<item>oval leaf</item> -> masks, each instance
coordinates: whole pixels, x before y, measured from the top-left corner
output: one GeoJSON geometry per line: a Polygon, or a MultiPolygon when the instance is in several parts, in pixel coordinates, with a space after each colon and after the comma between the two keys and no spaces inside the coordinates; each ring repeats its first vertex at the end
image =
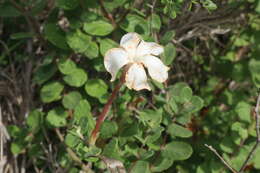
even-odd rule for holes
{"type": "Polygon", "coordinates": [[[98,21],[94,21],[89,23],[85,23],[84,26],[84,31],[89,34],[91,35],[104,36],[110,34],[113,30],[114,29],[112,25],[104,21],[100,20],[98,21]]]}

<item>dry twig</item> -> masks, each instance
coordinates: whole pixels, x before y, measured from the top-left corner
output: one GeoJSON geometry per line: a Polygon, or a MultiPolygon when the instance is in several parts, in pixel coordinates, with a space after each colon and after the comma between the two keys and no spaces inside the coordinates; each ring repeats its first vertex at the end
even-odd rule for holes
{"type": "Polygon", "coordinates": [[[216,151],[217,150],[212,147],[212,146],[205,144],[205,146],[215,154],[222,162],[232,173],[239,173],[232,167],[231,167],[229,163],[216,151]]]}

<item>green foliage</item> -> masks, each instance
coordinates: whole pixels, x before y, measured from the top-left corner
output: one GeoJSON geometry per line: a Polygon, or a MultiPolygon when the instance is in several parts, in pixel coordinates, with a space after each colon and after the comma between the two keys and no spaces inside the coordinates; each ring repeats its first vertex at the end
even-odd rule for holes
{"type": "Polygon", "coordinates": [[[64,50],[68,49],[68,45],[67,45],[65,37],[65,33],[54,23],[47,23],[44,28],[45,36],[47,40],[51,42],[51,43],[59,48],[64,49],[64,50]]]}
{"type": "Polygon", "coordinates": [[[251,59],[249,64],[249,68],[251,73],[252,79],[254,83],[256,86],[257,87],[259,88],[260,86],[260,77],[259,73],[260,75],[260,69],[259,71],[260,67],[260,61],[253,59],[251,59]]]}
{"type": "Polygon", "coordinates": [[[72,73],[69,74],[64,76],[63,79],[69,86],[76,87],[80,87],[85,84],[85,83],[87,80],[87,76],[86,72],[82,69],[81,68],[77,68],[73,70],[72,73]]]}
{"type": "Polygon", "coordinates": [[[21,15],[19,11],[20,10],[18,10],[11,5],[12,4],[6,3],[1,3],[0,8],[0,16],[3,17],[16,17],[21,15]]]}
{"type": "Polygon", "coordinates": [[[127,32],[136,32],[140,34],[148,35],[149,33],[149,25],[147,21],[142,17],[134,14],[131,14],[127,15],[124,21],[121,25],[121,28],[127,32]]]}
{"type": "Polygon", "coordinates": [[[83,27],[85,32],[91,35],[102,36],[104,36],[110,34],[113,30],[113,26],[110,24],[104,21],[100,20],[96,21],[88,23],[84,23],[84,27],[83,27]]]}
{"type": "Polygon", "coordinates": [[[184,160],[188,159],[191,155],[193,151],[191,146],[188,144],[184,142],[170,142],[172,143],[168,143],[162,151],[162,156],[168,158],[168,159],[179,160],[184,160]]]}
{"type": "Polygon", "coordinates": [[[178,137],[187,138],[192,136],[192,132],[189,130],[177,124],[173,123],[174,124],[169,125],[167,131],[172,137],[178,137]]]}
{"type": "MultiPolygon", "coordinates": [[[[14,1],[2,0],[0,4],[0,32],[1,36],[0,71],[1,121],[1,133],[3,124],[11,138],[3,149],[4,153],[12,153],[15,157],[8,156],[8,165],[17,164],[28,172],[63,172],[76,173],[85,171],[111,173],[116,169],[112,166],[121,165],[127,172],[134,173],[176,172],[183,173],[195,172],[200,173],[219,173],[228,171],[218,158],[203,145],[208,144],[215,148],[221,156],[238,171],[256,142],[255,122],[256,118],[254,111],[257,93],[260,86],[260,19],[260,1],[256,0],[225,1],[209,0],[160,0],[156,1],[112,0],[107,1],[62,0],[53,1],[43,0],[14,1]],[[138,32],[146,42],[156,42],[164,47],[164,52],[157,56],[170,68],[167,82],[161,83],[151,80],[147,71],[148,81],[152,91],[138,91],[130,90],[123,84],[111,106],[105,120],[100,127],[95,145],[90,144],[91,134],[106,103],[120,80],[110,83],[110,76],[104,67],[104,56],[108,50],[120,46],[120,40],[127,32],[138,32]]],[[[247,165],[245,173],[257,173],[260,169],[260,148],[257,148],[255,154],[247,165]]]]}
{"type": "Polygon", "coordinates": [[[108,87],[107,87],[106,83],[102,80],[98,79],[92,79],[88,81],[85,86],[85,91],[91,96],[96,98],[100,98],[106,94],[107,92],[108,87]]]}
{"type": "Polygon", "coordinates": [[[46,118],[46,121],[50,126],[55,127],[61,127],[66,125],[67,123],[66,119],[68,115],[68,114],[63,108],[59,107],[58,107],[56,108],[55,108],[49,111],[46,118]]]}
{"type": "Polygon", "coordinates": [[[72,91],[74,92],[71,92],[64,96],[62,102],[63,106],[68,109],[73,109],[77,106],[80,101],[82,97],[80,93],[76,91],[72,91]]]}
{"type": "Polygon", "coordinates": [[[60,82],[52,82],[45,84],[42,88],[40,92],[41,96],[41,100],[46,103],[47,103],[59,100],[61,97],[61,92],[63,91],[64,87],[60,82]]]}
{"type": "Polygon", "coordinates": [[[74,9],[79,5],[79,1],[77,0],[73,0],[69,1],[65,0],[57,0],[57,7],[61,8],[65,10],[70,10],[74,9]]]}
{"type": "Polygon", "coordinates": [[[168,43],[165,47],[164,49],[164,53],[162,59],[166,65],[169,65],[173,63],[171,62],[173,62],[176,55],[176,51],[174,45],[172,43],[168,43]]]}
{"type": "Polygon", "coordinates": [[[96,43],[94,42],[90,36],[85,34],[78,30],[76,32],[72,33],[68,33],[67,38],[67,42],[71,49],[72,49],[77,53],[81,53],[85,55],[90,59],[95,58],[98,56],[98,47],[96,43]]]}

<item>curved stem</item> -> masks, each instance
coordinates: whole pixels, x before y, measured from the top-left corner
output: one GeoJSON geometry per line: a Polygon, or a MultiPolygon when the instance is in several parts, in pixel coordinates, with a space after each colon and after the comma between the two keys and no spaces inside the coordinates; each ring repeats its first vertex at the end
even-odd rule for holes
{"type": "Polygon", "coordinates": [[[89,143],[90,145],[94,145],[98,136],[99,131],[101,126],[103,122],[106,118],[108,114],[108,110],[109,111],[111,106],[119,91],[121,87],[125,80],[125,76],[124,73],[123,73],[120,79],[120,81],[117,85],[112,92],[112,93],[109,98],[102,111],[98,117],[95,127],[91,134],[89,143]]]}

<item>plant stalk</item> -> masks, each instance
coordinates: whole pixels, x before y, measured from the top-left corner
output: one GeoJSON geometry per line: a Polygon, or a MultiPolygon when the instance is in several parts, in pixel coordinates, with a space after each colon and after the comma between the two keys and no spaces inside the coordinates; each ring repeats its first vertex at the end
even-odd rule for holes
{"type": "Polygon", "coordinates": [[[109,98],[102,111],[99,115],[94,129],[91,134],[89,144],[94,146],[97,139],[100,128],[102,124],[106,118],[110,109],[111,106],[119,91],[121,87],[125,81],[125,73],[123,73],[120,79],[120,81],[116,86],[112,92],[112,93],[109,98]]]}

